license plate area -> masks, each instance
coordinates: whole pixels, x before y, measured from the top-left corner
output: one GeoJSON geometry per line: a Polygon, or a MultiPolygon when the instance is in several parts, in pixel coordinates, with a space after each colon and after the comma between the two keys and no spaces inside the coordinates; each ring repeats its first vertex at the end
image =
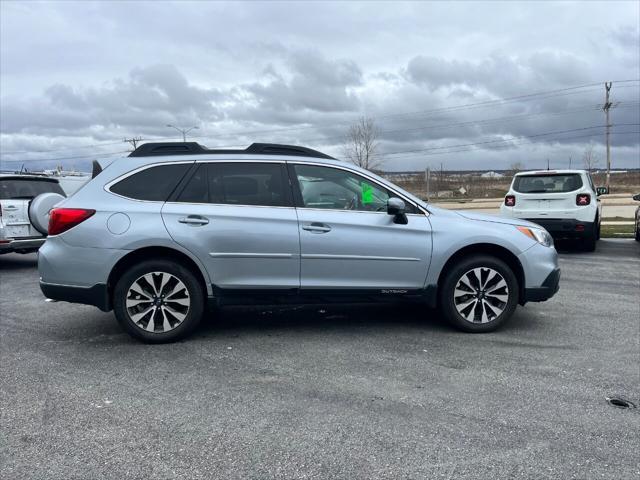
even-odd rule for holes
{"type": "Polygon", "coordinates": [[[30,236],[29,233],[29,225],[6,225],[4,228],[5,237],[9,238],[13,238],[26,237],[30,236]]]}

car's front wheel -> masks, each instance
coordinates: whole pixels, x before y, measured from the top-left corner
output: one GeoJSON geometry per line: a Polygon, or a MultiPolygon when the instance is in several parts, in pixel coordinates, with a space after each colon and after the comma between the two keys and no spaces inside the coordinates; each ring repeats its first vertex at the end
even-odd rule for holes
{"type": "Polygon", "coordinates": [[[162,343],[174,341],[187,336],[199,323],[204,313],[204,293],[199,281],[190,270],[175,262],[161,259],[144,261],[136,265],[123,274],[116,284],[113,295],[114,312],[119,323],[128,333],[140,340],[150,343],[162,343]]]}
{"type": "Polygon", "coordinates": [[[518,302],[518,281],[515,274],[505,262],[495,257],[484,255],[474,255],[463,259],[447,271],[440,287],[440,308],[447,320],[455,327],[466,332],[479,333],[493,331],[509,319],[515,310],[518,302]]]}

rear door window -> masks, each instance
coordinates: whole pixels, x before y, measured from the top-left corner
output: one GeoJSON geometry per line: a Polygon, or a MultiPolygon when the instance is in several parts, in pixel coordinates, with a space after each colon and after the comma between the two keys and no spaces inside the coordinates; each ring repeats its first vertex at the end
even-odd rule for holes
{"type": "Polygon", "coordinates": [[[534,175],[518,176],[514,178],[513,188],[516,192],[523,193],[561,193],[574,191],[582,187],[583,183],[579,174],[548,174],[544,175],[534,175]]]}
{"type": "Polygon", "coordinates": [[[42,179],[18,178],[7,178],[5,179],[0,179],[0,200],[15,199],[31,199],[43,193],[47,193],[51,192],[66,196],[64,192],[57,181],[42,179]]]}
{"type": "Polygon", "coordinates": [[[183,164],[172,164],[155,166],[145,169],[127,177],[110,187],[110,191],[118,195],[132,199],[148,201],[166,201],[169,196],[192,165],[192,163],[187,163],[183,164]]]}
{"type": "Polygon", "coordinates": [[[253,206],[291,206],[290,191],[283,164],[278,163],[218,162],[213,162],[200,165],[178,197],[178,202],[193,203],[204,203],[253,206]]]}

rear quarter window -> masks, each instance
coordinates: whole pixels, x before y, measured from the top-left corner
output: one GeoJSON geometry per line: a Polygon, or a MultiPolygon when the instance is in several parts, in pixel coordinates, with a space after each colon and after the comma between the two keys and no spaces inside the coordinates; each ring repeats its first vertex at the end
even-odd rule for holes
{"type": "Polygon", "coordinates": [[[581,188],[583,184],[580,174],[548,174],[546,175],[532,175],[518,176],[514,178],[513,186],[513,190],[520,193],[557,193],[570,192],[581,188]]]}
{"type": "Polygon", "coordinates": [[[153,166],[133,174],[116,183],[109,188],[111,192],[121,196],[137,200],[152,201],[166,201],[167,199],[187,172],[191,166],[191,163],[175,164],[153,166]]]}

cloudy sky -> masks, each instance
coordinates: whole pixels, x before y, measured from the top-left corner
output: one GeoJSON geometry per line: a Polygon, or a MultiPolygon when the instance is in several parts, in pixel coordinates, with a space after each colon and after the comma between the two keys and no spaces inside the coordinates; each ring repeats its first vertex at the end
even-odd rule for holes
{"type": "Polygon", "coordinates": [[[604,81],[611,81],[612,162],[614,167],[640,167],[640,19],[639,2],[389,2],[238,3],[190,2],[32,2],[1,0],[0,5],[0,141],[0,168],[65,166],[86,169],[92,159],[121,154],[129,147],[121,139],[137,136],[147,139],[178,140],[178,133],[165,125],[198,126],[188,137],[210,147],[246,146],[255,141],[302,144],[341,157],[343,139],[349,124],[364,114],[375,119],[385,171],[415,170],[444,165],[444,169],[503,169],[518,161],[527,168],[555,167],[582,166],[582,153],[591,144],[604,167],[604,81]]]}

